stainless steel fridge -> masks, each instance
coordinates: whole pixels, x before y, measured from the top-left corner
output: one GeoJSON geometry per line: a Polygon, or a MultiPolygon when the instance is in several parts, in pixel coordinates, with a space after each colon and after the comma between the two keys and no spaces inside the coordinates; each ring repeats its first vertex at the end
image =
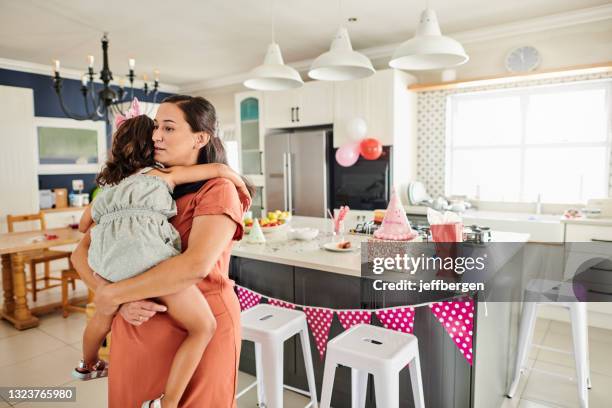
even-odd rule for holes
{"type": "Polygon", "coordinates": [[[325,217],[328,200],[327,195],[328,191],[327,150],[327,144],[331,137],[331,129],[321,129],[317,130],[297,130],[285,133],[269,134],[265,135],[265,183],[266,205],[268,212],[278,209],[285,210],[291,210],[294,215],[325,217]]]}

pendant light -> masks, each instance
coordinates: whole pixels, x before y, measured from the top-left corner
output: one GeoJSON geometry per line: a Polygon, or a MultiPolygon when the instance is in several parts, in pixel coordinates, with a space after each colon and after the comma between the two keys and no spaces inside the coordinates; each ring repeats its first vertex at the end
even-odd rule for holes
{"type": "Polygon", "coordinates": [[[466,63],[469,58],[461,44],[457,41],[449,37],[442,35],[440,29],[436,14],[433,9],[426,8],[421,15],[419,24],[415,36],[409,40],[401,44],[395,51],[389,63],[389,67],[405,70],[431,70],[447,68],[456,66],[466,63]]]}
{"type": "MultiPolygon", "coordinates": [[[[353,50],[347,29],[341,26],[338,30],[331,44],[329,51],[322,54],[314,60],[308,73],[309,77],[317,80],[332,81],[339,81],[359,79],[367,77],[371,75],[375,72],[371,62],[367,56],[353,50]]],[[[341,6],[339,3],[339,15],[341,20],[341,6]]]]}
{"type": "Polygon", "coordinates": [[[245,80],[243,84],[248,88],[257,90],[268,91],[276,91],[297,88],[303,85],[303,81],[297,70],[292,67],[285,65],[282,56],[279,45],[275,41],[275,29],[273,7],[271,7],[272,11],[272,41],[269,45],[265,56],[263,64],[253,69],[249,74],[249,79],[245,80]]]}

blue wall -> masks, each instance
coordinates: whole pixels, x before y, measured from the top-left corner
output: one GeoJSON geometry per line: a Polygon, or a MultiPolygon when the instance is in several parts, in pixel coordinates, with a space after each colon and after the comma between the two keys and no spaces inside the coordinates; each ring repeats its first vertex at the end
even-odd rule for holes
{"type": "MultiPolygon", "coordinates": [[[[66,117],[61,109],[58,98],[53,87],[53,81],[51,76],[10,70],[0,69],[0,85],[31,88],[34,94],[34,115],[42,117],[57,117],[62,118],[66,117]]],[[[90,192],[94,187],[95,174],[73,174],[69,175],[39,175],[39,189],[66,188],[70,191],[72,187],[71,180],[76,179],[82,179],[85,183],[85,192],[90,192]]],[[[85,111],[83,103],[83,97],[80,90],[81,82],[77,80],[63,79],[62,94],[68,109],[77,114],[84,115],[85,111]]],[[[135,90],[135,96],[142,100],[147,100],[141,90],[135,90]]],[[[160,92],[157,98],[158,102],[171,94],[160,92]]],[[[107,146],[110,147],[110,126],[107,126],[107,146]]],[[[101,89],[101,84],[96,86],[101,89]]]]}

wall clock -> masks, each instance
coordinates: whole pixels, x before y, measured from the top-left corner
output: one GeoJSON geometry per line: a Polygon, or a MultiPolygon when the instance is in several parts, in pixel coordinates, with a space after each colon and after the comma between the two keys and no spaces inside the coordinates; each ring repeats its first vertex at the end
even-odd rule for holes
{"type": "Polygon", "coordinates": [[[505,64],[507,70],[514,73],[521,73],[533,71],[540,65],[541,59],[539,52],[537,49],[531,46],[523,46],[511,50],[506,57],[505,64]]]}

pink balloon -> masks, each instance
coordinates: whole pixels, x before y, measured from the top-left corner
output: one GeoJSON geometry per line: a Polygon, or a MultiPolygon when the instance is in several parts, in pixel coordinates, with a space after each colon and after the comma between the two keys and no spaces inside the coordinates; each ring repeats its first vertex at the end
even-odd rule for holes
{"type": "Polygon", "coordinates": [[[340,147],[337,151],[335,157],[338,164],[344,167],[348,167],[354,165],[359,158],[360,150],[360,142],[350,142],[340,147]]]}

